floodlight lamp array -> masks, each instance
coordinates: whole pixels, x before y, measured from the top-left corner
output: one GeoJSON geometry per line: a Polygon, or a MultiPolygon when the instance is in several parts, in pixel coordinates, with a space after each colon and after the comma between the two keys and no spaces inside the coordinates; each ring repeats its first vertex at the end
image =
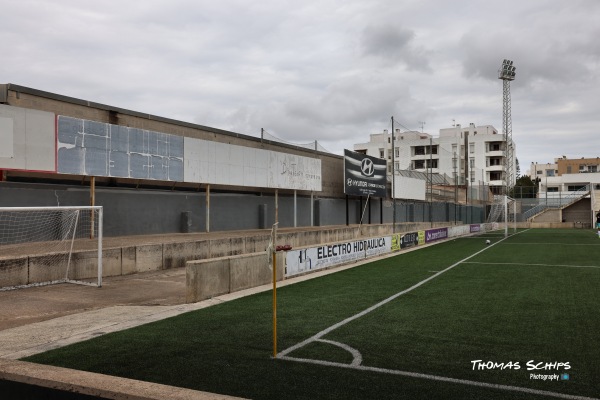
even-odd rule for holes
{"type": "Polygon", "coordinates": [[[513,66],[513,61],[505,59],[504,58],[501,69],[499,71],[499,79],[506,80],[514,80],[515,78],[515,74],[516,68],[517,67],[513,66]]]}

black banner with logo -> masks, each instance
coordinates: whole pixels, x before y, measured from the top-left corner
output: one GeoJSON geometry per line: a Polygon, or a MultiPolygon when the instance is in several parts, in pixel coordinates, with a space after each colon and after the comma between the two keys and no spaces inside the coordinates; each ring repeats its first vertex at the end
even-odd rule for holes
{"type": "Polygon", "coordinates": [[[400,240],[400,248],[404,249],[405,248],[416,246],[419,244],[418,233],[419,232],[413,232],[409,233],[403,234],[400,240]]]}
{"type": "Polygon", "coordinates": [[[387,171],[387,165],[386,160],[366,155],[348,150],[344,150],[344,192],[348,195],[380,197],[387,197],[387,191],[386,189],[387,179],[386,175],[387,171]]]}

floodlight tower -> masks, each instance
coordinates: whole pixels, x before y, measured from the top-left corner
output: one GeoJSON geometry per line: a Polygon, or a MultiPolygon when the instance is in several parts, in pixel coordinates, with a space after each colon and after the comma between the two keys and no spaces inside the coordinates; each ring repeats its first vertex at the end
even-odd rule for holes
{"type": "Polygon", "coordinates": [[[512,131],[511,108],[510,81],[514,80],[516,67],[513,66],[513,61],[504,59],[498,77],[499,79],[503,80],[503,136],[505,144],[504,154],[505,156],[505,174],[504,178],[505,182],[504,189],[507,195],[515,182],[513,166],[514,164],[514,150],[512,144],[512,131]]]}

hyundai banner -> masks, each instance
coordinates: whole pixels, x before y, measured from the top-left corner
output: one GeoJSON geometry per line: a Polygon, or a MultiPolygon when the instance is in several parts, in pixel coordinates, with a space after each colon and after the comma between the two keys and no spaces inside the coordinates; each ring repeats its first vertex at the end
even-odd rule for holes
{"type": "Polygon", "coordinates": [[[387,165],[386,160],[347,150],[344,150],[344,192],[348,195],[383,197],[387,197],[387,189],[386,191],[387,178],[386,174],[387,170],[387,165]]]}

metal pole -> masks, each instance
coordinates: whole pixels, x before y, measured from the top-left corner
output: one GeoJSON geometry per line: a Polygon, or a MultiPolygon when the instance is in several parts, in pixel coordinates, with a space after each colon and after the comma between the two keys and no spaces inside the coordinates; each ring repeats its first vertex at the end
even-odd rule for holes
{"type": "Polygon", "coordinates": [[[102,258],[102,254],[103,248],[102,250],[103,232],[103,209],[101,206],[98,210],[98,287],[102,287],[102,277],[103,271],[102,258]]]}
{"type": "Polygon", "coordinates": [[[506,194],[504,197],[504,203],[505,221],[505,237],[509,236],[508,235],[508,197],[506,194]]]}
{"type": "Polygon", "coordinates": [[[275,223],[277,223],[279,222],[278,217],[278,189],[276,189],[275,192],[275,223]]]}
{"type": "Polygon", "coordinates": [[[314,193],[315,192],[311,191],[311,199],[310,204],[311,202],[310,211],[310,218],[311,220],[310,225],[311,227],[314,226],[314,193]]]}
{"type": "MultiPolygon", "coordinates": [[[[91,176],[90,189],[90,206],[93,207],[95,206],[95,176],[91,176]]],[[[90,218],[91,222],[90,231],[90,238],[93,239],[94,237],[94,210],[92,210],[94,209],[90,210],[90,218]]]]}
{"type": "Polygon", "coordinates": [[[349,199],[347,194],[346,197],[346,225],[349,226],[349,199]]]}
{"type": "Polygon", "coordinates": [[[517,200],[513,199],[513,234],[516,234],[517,229],[516,212],[516,201],[517,200]]]}
{"type": "Polygon", "coordinates": [[[429,150],[430,154],[430,194],[429,212],[429,216],[431,227],[433,228],[432,208],[433,202],[433,181],[432,177],[433,175],[432,171],[433,167],[432,160],[433,149],[432,142],[432,137],[430,137],[430,146],[429,150]]]}
{"type": "Polygon", "coordinates": [[[272,265],[273,271],[273,294],[272,298],[273,306],[273,314],[272,318],[273,322],[273,358],[277,358],[277,287],[276,283],[277,275],[277,262],[276,260],[277,254],[274,247],[273,252],[273,267],[272,265]]]}
{"type": "Polygon", "coordinates": [[[294,227],[297,227],[297,190],[294,190],[294,227]]]}
{"type": "Polygon", "coordinates": [[[205,198],[206,206],[206,233],[210,232],[210,184],[207,184],[206,193],[206,200],[205,198]]]}
{"type": "Polygon", "coordinates": [[[272,250],[273,263],[272,268],[272,277],[273,295],[272,299],[273,305],[273,313],[272,317],[273,325],[273,358],[276,358],[277,354],[277,284],[276,286],[277,278],[277,251],[276,253],[277,230],[278,222],[273,224],[272,232],[273,236],[272,241],[273,245],[272,250]]]}
{"type": "Polygon", "coordinates": [[[396,219],[396,212],[395,189],[395,146],[394,123],[394,118],[392,115],[391,119],[392,141],[392,166],[391,170],[392,174],[391,181],[392,179],[391,185],[392,191],[391,196],[393,203],[393,220],[392,233],[395,233],[396,219]]]}

